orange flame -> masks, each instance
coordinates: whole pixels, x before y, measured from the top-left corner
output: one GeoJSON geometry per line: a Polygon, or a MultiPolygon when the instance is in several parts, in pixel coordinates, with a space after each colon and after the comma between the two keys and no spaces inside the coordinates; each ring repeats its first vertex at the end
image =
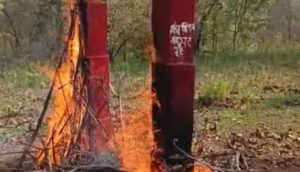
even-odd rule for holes
{"type": "Polygon", "coordinates": [[[144,172],[151,172],[151,152],[154,148],[154,145],[152,133],[151,112],[152,95],[151,91],[145,91],[138,95],[138,100],[133,107],[125,112],[121,113],[121,125],[120,129],[116,133],[115,138],[117,145],[119,156],[122,162],[122,167],[131,171],[144,172]]]}
{"type": "MultiPolygon", "coordinates": [[[[79,18],[77,15],[74,22],[73,34],[72,38],[67,43],[68,48],[67,49],[68,51],[60,68],[55,72],[54,85],[54,106],[53,113],[49,114],[50,118],[47,122],[47,136],[44,145],[48,149],[41,151],[38,155],[38,162],[40,163],[47,158],[49,164],[55,165],[59,165],[63,161],[63,157],[68,153],[67,150],[70,145],[75,141],[70,139],[73,134],[76,134],[74,130],[74,124],[76,129],[80,128],[80,123],[75,123],[71,124],[70,120],[82,121],[83,115],[83,110],[78,116],[74,115],[75,112],[78,105],[74,101],[74,89],[75,85],[72,83],[75,79],[76,66],[78,61],[80,48],[79,27],[79,18]],[[71,119],[70,115],[75,116],[75,119],[71,119]]],[[[49,76],[53,76],[53,72],[51,70],[49,76]]]]}
{"type": "MultiPolygon", "coordinates": [[[[153,135],[152,122],[152,103],[160,103],[157,99],[156,94],[152,93],[149,89],[138,94],[137,101],[136,103],[132,105],[131,109],[121,114],[121,127],[117,131],[115,137],[115,141],[117,144],[118,151],[120,160],[121,160],[123,168],[129,171],[140,172],[160,172],[160,169],[154,169],[150,166],[153,160],[151,155],[154,149],[156,151],[156,145],[154,141],[153,135]]],[[[201,166],[195,166],[192,172],[213,172],[209,167],[201,166]]]]}

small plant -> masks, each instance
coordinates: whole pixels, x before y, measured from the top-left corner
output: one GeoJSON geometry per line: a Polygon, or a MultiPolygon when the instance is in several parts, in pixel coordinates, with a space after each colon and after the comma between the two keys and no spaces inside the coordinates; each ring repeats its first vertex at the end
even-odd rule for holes
{"type": "Polygon", "coordinates": [[[203,93],[204,97],[207,97],[219,99],[224,99],[229,97],[233,89],[233,86],[229,82],[221,80],[221,81],[218,82],[213,84],[208,85],[203,88],[203,93]]]}

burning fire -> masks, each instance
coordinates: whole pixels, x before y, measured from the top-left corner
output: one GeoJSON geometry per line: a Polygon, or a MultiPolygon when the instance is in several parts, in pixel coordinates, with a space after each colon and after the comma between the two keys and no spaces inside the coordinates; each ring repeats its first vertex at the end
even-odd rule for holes
{"type": "MultiPolygon", "coordinates": [[[[89,150],[88,140],[89,136],[85,128],[86,116],[89,112],[89,106],[86,104],[88,96],[83,74],[77,72],[82,50],[80,32],[80,19],[78,13],[73,14],[70,36],[67,41],[67,51],[63,58],[62,62],[56,71],[49,71],[50,75],[54,77],[54,99],[53,101],[54,107],[52,111],[49,115],[49,119],[47,122],[47,131],[45,139],[42,143],[44,147],[37,155],[37,161],[39,165],[46,163],[50,166],[62,165],[65,161],[70,159],[75,150],[89,150]]],[[[155,149],[155,145],[153,137],[152,122],[152,113],[151,111],[153,102],[157,103],[155,94],[149,89],[140,93],[134,106],[120,113],[121,125],[116,131],[114,137],[111,142],[115,144],[116,149],[122,164],[122,168],[132,171],[141,172],[151,172],[156,170],[151,169],[151,164],[152,160],[151,153],[155,149]]],[[[210,172],[210,170],[203,168],[195,168],[194,172],[210,172]]],[[[154,60],[154,47],[148,49],[150,55],[154,60]]],[[[71,6],[68,3],[68,8],[71,6]]]]}
{"type": "Polygon", "coordinates": [[[76,73],[80,52],[79,20],[78,15],[74,15],[73,23],[71,32],[71,36],[67,42],[67,51],[59,68],[55,72],[51,71],[49,73],[50,76],[54,75],[54,88],[53,86],[54,94],[54,107],[52,113],[48,115],[50,118],[47,122],[47,135],[45,141],[42,143],[45,149],[39,152],[37,156],[37,160],[40,165],[43,161],[47,160],[47,162],[50,166],[55,165],[59,165],[63,162],[65,157],[70,153],[70,151],[79,138],[79,134],[84,116],[86,110],[84,104],[83,106],[84,101],[76,99],[76,92],[78,89],[78,87],[83,87],[82,78],[76,73]]]}
{"type": "Polygon", "coordinates": [[[152,137],[151,106],[153,96],[151,91],[144,91],[137,97],[137,101],[135,105],[129,110],[121,114],[121,127],[117,132],[115,136],[118,151],[120,159],[122,162],[122,167],[131,171],[144,172],[152,172],[150,167],[151,163],[151,152],[154,148],[153,135],[152,137]]]}

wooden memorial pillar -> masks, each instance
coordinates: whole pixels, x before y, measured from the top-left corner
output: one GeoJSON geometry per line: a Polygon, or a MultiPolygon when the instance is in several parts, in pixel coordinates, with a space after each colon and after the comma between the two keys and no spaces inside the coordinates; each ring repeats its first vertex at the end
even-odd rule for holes
{"type": "Polygon", "coordinates": [[[106,144],[109,138],[112,131],[112,125],[110,117],[109,108],[109,81],[110,83],[109,74],[109,56],[107,50],[107,4],[101,0],[88,0],[86,6],[86,35],[86,54],[88,61],[89,75],[89,100],[93,110],[96,118],[99,123],[98,124],[94,122],[91,128],[91,138],[92,150],[97,152],[107,150],[107,146],[106,144]]]}
{"type": "Polygon", "coordinates": [[[154,136],[159,152],[159,158],[164,160],[168,166],[191,163],[191,161],[179,151],[179,148],[191,155],[192,138],[193,134],[193,104],[194,94],[195,68],[193,60],[194,52],[194,34],[195,26],[194,22],[195,10],[195,0],[153,0],[152,23],[152,27],[154,40],[154,44],[156,51],[156,58],[153,64],[152,76],[153,80],[152,87],[157,96],[160,105],[153,104],[153,114],[154,136]]]}

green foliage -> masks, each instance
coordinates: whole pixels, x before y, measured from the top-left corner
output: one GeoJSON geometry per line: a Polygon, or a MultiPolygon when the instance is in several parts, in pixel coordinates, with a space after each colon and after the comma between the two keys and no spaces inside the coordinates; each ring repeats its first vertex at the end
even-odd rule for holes
{"type": "MultiPolygon", "coordinates": [[[[209,54],[215,56],[221,52],[231,54],[242,52],[248,52],[263,51],[276,43],[278,47],[282,46],[282,38],[296,40],[300,37],[299,30],[300,17],[297,12],[300,8],[300,3],[295,1],[285,0],[199,0],[196,18],[197,25],[196,29],[197,41],[203,54],[209,54]]],[[[65,21],[62,16],[65,1],[47,0],[37,0],[33,1],[23,0],[0,0],[0,20],[2,24],[0,27],[0,58],[7,60],[12,57],[22,61],[33,60],[48,59],[57,57],[61,49],[65,21]]],[[[144,49],[151,41],[151,1],[121,0],[107,0],[109,10],[108,47],[112,63],[118,58],[126,59],[133,56],[137,57],[141,57],[145,56],[144,49]]]]}
{"type": "Polygon", "coordinates": [[[209,97],[218,99],[222,99],[227,98],[229,97],[232,90],[233,89],[230,83],[226,81],[222,80],[219,81],[215,83],[210,84],[212,85],[206,85],[203,90],[203,94],[205,97],[209,97]]]}
{"type": "Polygon", "coordinates": [[[3,8],[4,8],[3,4],[3,0],[0,0],[0,13],[1,13],[3,8]]]}
{"type": "Polygon", "coordinates": [[[51,58],[51,56],[56,56],[62,44],[63,25],[62,12],[62,1],[44,0],[33,0],[35,1],[21,0],[14,1],[6,0],[2,0],[0,3],[0,23],[1,21],[0,30],[0,58],[7,57],[7,59],[17,59],[10,62],[33,60],[47,60],[51,58]]]}
{"type": "Polygon", "coordinates": [[[124,0],[123,1],[117,0],[108,0],[109,14],[109,31],[108,35],[109,41],[109,47],[110,57],[113,63],[116,58],[125,58],[134,56],[139,57],[145,56],[144,51],[146,45],[149,41],[151,37],[151,29],[150,24],[151,20],[150,9],[150,1],[146,1],[124,0]]]}
{"type": "Polygon", "coordinates": [[[201,37],[201,41],[197,41],[202,43],[202,50],[210,52],[214,54],[219,51],[226,51],[230,50],[237,51],[242,51],[254,50],[256,41],[258,41],[257,37],[257,33],[265,29],[269,22],[270,17],[268,13],[271,6],[274,0],[226,0],[228,1],[215,0],[211,1],[207,0],[199,1],[198,26],[201,37]]]}
{"type": "Polygon", "coordinates": [[[15,88],[47,88],[48,84],[48,78],[32,66],[22,66],[24,67],[18,66],[10,66],[3,69],[0,73],[0,86],[10,87],[15,88]]]}
{"type": "Polygon", "coordinates": [[[115,63],[113,64],[112,68],[114,72],[120,72],[125,73],[129,75],[136,75],[140,76],[142,75],[146,75],[147,69],[149,64],[148,63],[145,59],[137,57],[128,57],[128,59],[126,60],[120,59],[116,59],[115,63]]]}

